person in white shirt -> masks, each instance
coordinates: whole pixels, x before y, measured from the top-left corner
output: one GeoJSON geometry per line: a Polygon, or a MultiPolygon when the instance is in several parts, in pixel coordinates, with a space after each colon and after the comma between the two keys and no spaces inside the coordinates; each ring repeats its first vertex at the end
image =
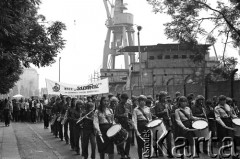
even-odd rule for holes
{"type": "Polygon", "coordinates": [[[146,126],[148,122],[152,120],[152,115],[149,107],[146,106],[146,100],[147,100],[146,96],[142,95],[140,95],[138,99],[139,105],[139,106],[134,109],[133,112],[132,121],[133,119],[134,128],[137,136],[138,153],[139,159],[142,159],[142,155],[144,146],[144,142],[141,135],[142,135],[147,131],[147,127],[146,126]]]}

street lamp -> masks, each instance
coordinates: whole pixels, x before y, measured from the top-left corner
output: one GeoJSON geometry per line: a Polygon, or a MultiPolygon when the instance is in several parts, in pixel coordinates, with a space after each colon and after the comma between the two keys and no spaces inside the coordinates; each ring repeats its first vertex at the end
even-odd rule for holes
{"type": "Polygon", "coordinates": [[[139,67],[140,74],[141,88],[141,94],[143,94],[144,87],[143,83],[142,70],[142,65],[141,67],[142,60],[141,56],[140,43],[140,32],[142,29],[142,27],[141,26],[137,26],[138,33],[137,31],[138,39],[138,46],[139,60],[139,65],[140,69],[139,67]]]}
{"type": "Polygon", "coordinates": [[[61,57],[59,57],[59,83],[60,81],[60,63],[61,57]]]}

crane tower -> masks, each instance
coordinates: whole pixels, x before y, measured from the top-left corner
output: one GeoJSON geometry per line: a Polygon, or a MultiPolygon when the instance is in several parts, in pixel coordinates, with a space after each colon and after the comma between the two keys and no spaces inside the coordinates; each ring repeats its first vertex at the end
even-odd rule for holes
{"type": "Polygon", "coordinates": [[[124,13],[124,10],[127,10],[126,6],[127,4],[122,2],[124,1],[122,0],[113,0],[112,3],[108,0],[103,0],[107,14],[107,16],[106,25],[108,29],[105,41],[103,53],[103,58],[102,69],[115,69],[115,64],[116,56],[123,55],[124,55],[124,69],[128,69],[129,67],[129,58],[131,63],[136,61],[135,60],[135,54],[130,54],[126,52],[124,54],[120,52],[118,52],[118,50],[126,46],[130,46],[134,45],[134,38],[133,19],[133,15],[130,13],[124,13]]]}

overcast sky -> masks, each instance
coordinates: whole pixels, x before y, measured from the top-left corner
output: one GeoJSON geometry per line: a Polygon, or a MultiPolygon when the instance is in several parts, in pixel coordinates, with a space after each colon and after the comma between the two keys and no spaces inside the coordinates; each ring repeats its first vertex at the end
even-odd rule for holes
{"type": "MultiPolygon", "coordinates": [[[[66,24],[67,30],[63,32],[63,36],[66,40],[66,47],[64,48],[56,59],[56,63],[49,67],[37,69],[40,76],[40,88],[45,86],[45,78],[56,81],[58,81],[59,75],[59,57],[61,57],[61,82],[72,84],[85,84],[89,82],[90,75],[94,73],[94,70],[99,71],[102,64],[102,60],[104,43],[107,31],[105,24],[107,18],[103,0],[42,0],[40,7],[39,13],[45,15],[48,21],[54,21],[59,20],[66,24]]],[[[140,34],[141,45],[155,45],[159,43],[173,43],[173,40],[168,40],[164,34],[164,29],[163,24],[169,20],[169,17],[159,14],[154,14],[152,11],[152,7],[148,4],[146,0],[125,0],[124,3],[127,3],[128,12],[134,14],[134,24],[143,26],[143,28],[140,34]]],[[[236,49],[232,49],[226,54],[238,56],[238,52],[236,49]]],[[[125,66],[118,61],[118,68],[125,66]]],[[[137,40],[135,39],[135,45],[137,45],[137,40]]],[[[219,50],[219,55],[223,54],[219,50]]],[[[137,38],[136,33],[135,38],[137,38]]]]}

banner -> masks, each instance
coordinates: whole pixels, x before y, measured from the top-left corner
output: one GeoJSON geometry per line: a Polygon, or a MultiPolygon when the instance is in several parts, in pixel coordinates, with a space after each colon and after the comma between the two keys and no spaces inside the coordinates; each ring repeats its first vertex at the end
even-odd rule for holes
{"type": "Polygon", "coordinates": [[[48,93],[48,94],[57,95],[61,95],[59,94],[72,96],[77,95],[91,95],[100,94],[109,93],[109,87],[108,78],[105,79],[96,81],[89,84],[83,85],[75,85],[67,84],[59,82],[48,80],[50,79],[45,79],[46,81],[46,85],[48,93]]]}

